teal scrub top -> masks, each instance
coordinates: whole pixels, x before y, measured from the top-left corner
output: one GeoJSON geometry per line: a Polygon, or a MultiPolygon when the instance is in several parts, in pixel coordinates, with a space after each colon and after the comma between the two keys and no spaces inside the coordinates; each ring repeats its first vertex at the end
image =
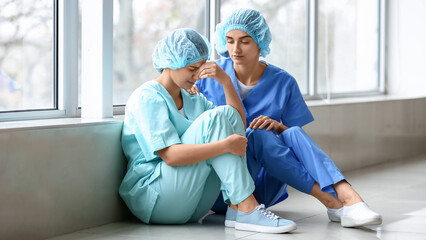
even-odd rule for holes
{"type": "Polygon", "coordinates": [[[195,95],[191,95],[185,90],[181,89],[183,101],[183,107],[187,118],[180,114],[172,97],[162,85],[156,81],[152,80],[143,84],[132,93],[126,105],[125,116],[123,126],[121,143],[125,155],[128,160],[127,172],[121,184],[119,191],[121,196],[135,216],[139,217],[143,222],[148,223],[158,194],[148,185],[153,181],[159,177],[161,173],[159,164],[162,160],[159,156],[156,151],[163,149],[172,145],[182,143],[180,138],[195,119],[201,114],[206,111],[216,107],[201,94],[195,95]]]}

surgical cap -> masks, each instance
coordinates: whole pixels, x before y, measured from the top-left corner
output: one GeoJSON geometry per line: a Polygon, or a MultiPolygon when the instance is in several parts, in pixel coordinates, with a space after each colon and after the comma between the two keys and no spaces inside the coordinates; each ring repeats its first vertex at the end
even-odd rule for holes
{"type": "Polygon", "coordinates": [[[172,69],[178,69],[209,58],[211,50],[210,49],[210,45],[207,39],[194,30],[187,28],[178,29],[170,33],[163,39],[159,41],[152,55],[153,65],[157,72],[162,73],[163,69],[167,68],[172,69]]]}
{"type": "Polygon", "coordinates": [[[226,45],[226,35],[229,31],[234,30],[241,30],[249,34],[254,40],[257,44],[260,49],[260,56],[265,57],[270,53],[269,45],[272,39],[271,33],[265,19],[258,11],[251,9],[246,9],[242,8],[235,11],[230,14],[224,21],[217,25],[216,29],[215,40],[215,47],[219,55],[226,57],[230,57],[226,45]]]}

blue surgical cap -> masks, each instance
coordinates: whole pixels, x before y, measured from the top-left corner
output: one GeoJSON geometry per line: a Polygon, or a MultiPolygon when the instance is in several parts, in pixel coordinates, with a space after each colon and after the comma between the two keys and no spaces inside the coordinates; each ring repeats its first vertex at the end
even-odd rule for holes
{"type": "Polygon", "coordinates": [[[163,39],[159,41],[152,55],[153,65],[156,70],[161,74],[164,68],[174,69],[178,69],[209,58],[211,50],[210,49],[210,45],[207,39],[194,30],[187,28],[178,29],[170,33],[163,39]]]}
{"type": "Polygon", "coordinates": [[[257,44],[260,49],[260,56],[265,57],[270,53],[269,45],[272,39],[271,33],[265,19],[258,11],[251,9],[246,9],[242,8],[234,11],[224,21],[217,25],[216,29],[215,40],[215,47],[219,55],[226,57],[230,57],[226,45],[226,35],[229,31],[234,30],[241,30],[249,34],[254,40],[257,44]]]}

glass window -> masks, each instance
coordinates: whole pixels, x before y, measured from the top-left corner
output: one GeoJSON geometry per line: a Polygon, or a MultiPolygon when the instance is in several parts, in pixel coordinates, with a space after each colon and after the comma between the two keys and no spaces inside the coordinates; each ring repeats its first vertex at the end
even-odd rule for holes
{"type": "Polygon", "coordinates": [[[297,0],[221,0],[220,16],[221,21],[235,10],[239,8],[250,8],[258,10],[265,18],[270,28],[272,34],[271,53],[266,57],[266,61],[283,69],[289,72],[296,79],[303,95],[308,93],[307,66],[307,1],[297,0]]]}
{"type": "Polygon", "coordinates": [[[365,0],[319,0],[318,5],[318,46],[317,71],[318,93],[321,94],[332,93],[330,94],[378,91],[379,83],[378,75],[379,47],[379,1],[365,0]]]}
{"type": "Polygon", "coordinates": [[[127,101],[131,93],[139,86],[145,82],[156,78],[158,74],[153,67],[151,56],[157,42],[163,38],[171,31],[178,28],[192,28],[203,34],[206,34],[205,9],[206,1],[192,0],[176,0],[148,1],[114,0],[114,87],[114,105],[124,105],[127,101]]]}
{"type": "Polygon", "coordinates": [[[11,1],[0,1],[0,111],[10,111],[44,109],[52,109],[56,108],[54,98],[56,94],[55,85],[53,48],[54,44],[54,1],[50,0],[15,0],[11,1]]]}

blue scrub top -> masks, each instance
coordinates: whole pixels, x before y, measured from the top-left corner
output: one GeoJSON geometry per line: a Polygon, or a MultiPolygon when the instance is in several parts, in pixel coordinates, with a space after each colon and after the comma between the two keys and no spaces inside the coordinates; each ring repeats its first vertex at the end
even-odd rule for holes
{"type": "MultiPolygon", "coordinates": [[[[267,116],[283,124],[288,127],[299,126],[303,126],[313,121],[314,119],[303,98],[296,81],[291,75],[284,70],[267,63],[267,66],[260,80],[242,102],[244,107],[247,123],[248,125],[256,118],[261,115],[267,116]]],[[[201,93],[216,106],[223,105],[227,103],[222,85],[212,78],[205,78],[196,83],[201,93]]],[[[216,61],[219,66],[230,76],[235,88],[239,96],[237,81],[232,59],[231,58],[221,59],[216,61]]]]}
{"type": "Polygon", "coordinates": [[[189,95],[186,90],[181,89],[183,101],[183,106],[186,118],[180,114],[172,97],[162,85],[156,81],[149,81],[144,84],[135,90],[130,97],[126,105],[125,116],[123,126],[121,143],[125,155],[128,160],[127,172],[123,180],[119,191],[121,196],[133,213],[138,216],[141,216],[141,220],[148,223],[158,194],[150,188],[149,184],[161,175],[159,164],[162,160],[156,152],[172,145],[182,143],[180,138],[195,119],[201,114],[206,111],[216,107],[201,94],[197,95],[189,95]]]}

